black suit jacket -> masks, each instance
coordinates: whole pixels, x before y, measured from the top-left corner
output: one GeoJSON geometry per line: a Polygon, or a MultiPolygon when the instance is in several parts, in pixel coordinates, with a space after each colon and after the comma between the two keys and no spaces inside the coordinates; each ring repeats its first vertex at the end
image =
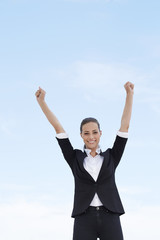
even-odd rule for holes
{"type": "Polygon", "coordinates": [[[64,157],[69,165],[72,171],[74,177],[75,183],[74,201],[74,205],[72,213],[72,217],[76,217],[78,215],[83,213],[89,206],[96,192],[98,196],[103,204],[107,209],[120,215],[124,213],[124,211],[115,182],[115,170],[122,156],[127,140],[127,138],[122,138],[117,135],[114,144],[112,148],[108,148],[105,152],[101,152],[101,156],[105,157],[96,182],[89,173],[85,169],[83,165],[84,158],[87,156],[85,152],[77,149],[73,149],[73,148],[68,138],[62,139],[57,139],[61,149],[64,157]]]}

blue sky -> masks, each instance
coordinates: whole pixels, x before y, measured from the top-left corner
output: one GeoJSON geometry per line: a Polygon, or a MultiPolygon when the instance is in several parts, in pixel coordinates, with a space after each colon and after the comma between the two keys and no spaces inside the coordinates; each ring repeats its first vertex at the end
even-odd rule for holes
{"type": "Polygon", "coordinates": [[[129,139],[123,157],[116,174],[117,183],[126,213],[121,219],[125,238],[130,240],[153,239],[160,239],[159,229],[160,197],[159,184],[160,180],[159,171],[160,165],[159,161],[160,84],[159,78],[160,72],[160,35],[159,26],[160,18],[159,14],[160,4],[158,0],[149,1],[125,0],[56,0],[51,1],[21,0],[1,0],[0,5],[0,73],[1,85],[0,104],[1,108],[0,117],[0,166],[0,224],[1,228],[0,235],[1,240],[19,240],[23,239],[46,240],[67,240],[71,239],[73,221],[70,217],[72,209],[74,187],[71,172],[63,158],[55,138],[55,131],[47,121],[37,103],[34,94],[40,85],[47,92],[46,101],[52,111],[56,114],[70,137],[72,143],[75,148],[83,148],[83,143],[79,134],[79,126],[82,119],[89,116],[96,117],[100,122],[102,131],[101,146],[102,150],[112,146],[119,127],[125,101],[124,83],[130,81],[135,84],[133,111],[129,132],[129,139]]]}

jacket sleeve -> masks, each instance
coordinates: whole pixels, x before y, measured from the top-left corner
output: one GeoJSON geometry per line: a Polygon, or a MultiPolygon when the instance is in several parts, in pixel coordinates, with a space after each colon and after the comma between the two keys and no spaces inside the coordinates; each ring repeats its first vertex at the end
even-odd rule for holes
{"type": "Polygon", "coordinates": [[[69,138],[60,139],[56,137],[57,140],[62,152],[65,159],[71,168],[72,170],[73,166],[73,162],[75,157],[75,151],[72,146],[70,142],[69,138]]]}
{"type": "Polygon", "coordinates": [[[111,154],[113,158],[114,162],[115,168],[117,167],[120,161],[123,154],[126,143],[128,139],[128,138],[121,137],[117,135],[115,141],[111,150],[111,154]]]}

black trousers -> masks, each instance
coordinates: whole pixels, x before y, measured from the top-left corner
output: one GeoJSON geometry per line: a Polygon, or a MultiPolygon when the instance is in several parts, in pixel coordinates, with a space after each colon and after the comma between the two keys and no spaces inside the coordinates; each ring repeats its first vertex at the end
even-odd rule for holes
{"type": "Polygon", "coordinates": [[[123,236],[121,226],[119,215],[111,212],[106,209],[106,208],[102,206],[100,207],[89,207],[86,211],[85,213],[75,217],[74,224],[73,236],[73,240],[97,240],[98,237],[101,240],[123,240],[123,236]]]}

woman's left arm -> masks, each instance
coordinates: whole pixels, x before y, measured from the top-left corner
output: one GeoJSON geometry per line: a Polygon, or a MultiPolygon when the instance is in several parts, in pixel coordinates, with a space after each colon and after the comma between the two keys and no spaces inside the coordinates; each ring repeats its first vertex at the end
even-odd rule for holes
{"type": "Polygon", "coordinates": [[[124,86],[124,87],[126,91],[126,100],[125,105],[122,116],[121,121],[121,126],[119,130],[121,132],[128,132],[129,127],[130,123],[131,116],[132,110],[133,101],[134,89],[134,84],[130,82],[127,82],[124,86]]]}

